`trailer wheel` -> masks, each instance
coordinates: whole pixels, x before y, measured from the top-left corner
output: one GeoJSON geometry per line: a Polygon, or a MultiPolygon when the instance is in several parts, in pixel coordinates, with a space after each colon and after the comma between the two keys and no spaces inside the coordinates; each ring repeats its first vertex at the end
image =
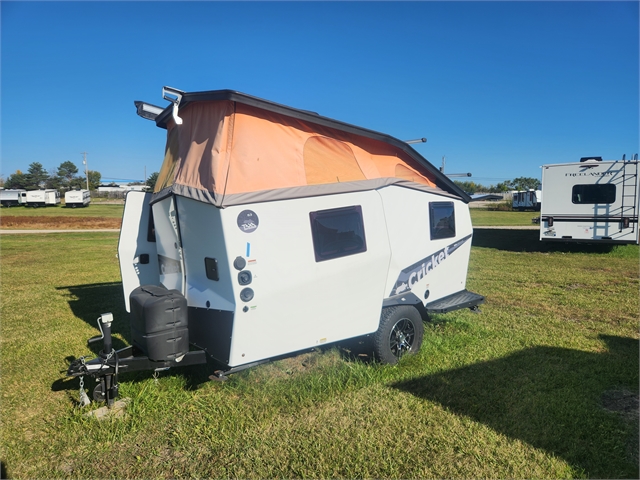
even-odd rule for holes
{"type": "Polygon", "coordinates": [[[422,343],[424,332],[424,327],[421,315],[415,307],[407,305],[384,308],[382,312],[379,328],[373,336],[374,350],[375,355],[381,362],[389,364],[396,364],[403,355],[408,354],[412,354],[418,352],[422,343]]]}

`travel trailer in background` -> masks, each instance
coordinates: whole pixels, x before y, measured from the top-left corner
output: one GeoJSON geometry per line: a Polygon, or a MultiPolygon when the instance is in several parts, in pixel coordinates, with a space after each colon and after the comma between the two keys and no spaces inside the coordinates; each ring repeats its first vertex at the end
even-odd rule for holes
{"type": "Polygon", "coordinates": [[[65,203],[66,207],[74,208],[79,207],[85,207],[89,205],[91,200],[90,194],[89,190],[73,190],[65,192],[65,203]]]}
{"type": "Polygon", "coordinates": [[[466,278],[473,231],[468,206],[469,196],[406,143],[380,133],[229,90],[187,93],[164,87],[164,98],[173,102],[164,109],[136,101],[137,112],[168,132],[164,161],[153,193],[131,192],[127,194],[118,251],[126,309],[130,314],[132,346],[112,354],[110,335],[111,314],[103,314],[98,324],[104,331],[104,347],[98,359],[72,363],[68,375],[93,375],[99,381],[93,398],[110,402],[117,393],[116,358],[119,371],[148,370],[202,363],[208,358],[219,366],[214,379],[277,358],[356,337],[370,336],[374,355],[383,362],[396,363],[401,356],[421,348],[424,321],[432,314],[467,308],[475,309],[485,298],[466,289],[466,278]]]}
{"type": "Polygon", "coordinates": [[[27,195],[23,194],[26,199],[26,206],[34,207],[38,207],[53,206],[60,204],[60,194],[58,190],[52,189],[46,189],[44,190],[39,190],[27,191],[26,194],[27,195]]]}
{"type": "Polygon", "coordinates": [[[541,209],[541,205],[542,191],[530,189],[526,191],[518,191],[513,193],[513,203],[512,208],[520,211],[529,210],[533,210],[538,211],[541,209]]]}
{"type": "Polygon", "coordinates": [[[540,233],[540,240],[568,242],[638,244],[638,217],[640,193],[640,184],[638,180],[638,161],[636,153],[632,161],[618,160],[604,161],[599,157],[585,157],[579,162],[548,165],[542,166],[542,184],[543,198],[541,210],[540,233]]]}
{"type": "Polygon", "coordinates": [[[24,192],[26,195],[26,190],[22,189],[0,189],[0,204],[4,207],[9,207],[13,206],[22,205],[26,202],[26,197],[21,196],[24,192]]]}

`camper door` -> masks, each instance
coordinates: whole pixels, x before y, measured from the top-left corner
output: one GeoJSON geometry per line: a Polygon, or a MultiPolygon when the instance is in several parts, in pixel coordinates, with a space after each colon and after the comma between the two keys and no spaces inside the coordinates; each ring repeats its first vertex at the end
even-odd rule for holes
{"type": "Polygon", "coordinates": [[[127,192],[118,247],[118,251],[126,310],[130,312],[129,295],[133,290],[141,285],[156,285],[160,283],[156,241],[149,202],[152,194],[134,191],[127,192]]]}

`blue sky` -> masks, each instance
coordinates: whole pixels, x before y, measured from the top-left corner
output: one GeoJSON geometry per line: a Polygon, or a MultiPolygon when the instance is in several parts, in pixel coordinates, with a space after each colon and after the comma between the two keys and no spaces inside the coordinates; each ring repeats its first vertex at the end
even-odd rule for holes
{"type": "Polygon", "coordinates": [[[426,137],[428,142],[413,147],[438,167],[445,155],[447,173],[471,172],[475,182],[487,185],[522,176],[540,178],[540,165],[575,161],[590,154],[613,160],[639,152],[639,2],[132,2],[1,2],[1,174],[5,177],[37,160],[50,172],[69,159],[82,169],[82,152],[87,152],[89,169],[99,171],[104,179],[139,179],[159,169],[164,151],[165,131],[135,115],[134,99],[165,106],[160,94],[164,84],[186,91],[232,89],[391,135],[404,140],[426,137]]]}

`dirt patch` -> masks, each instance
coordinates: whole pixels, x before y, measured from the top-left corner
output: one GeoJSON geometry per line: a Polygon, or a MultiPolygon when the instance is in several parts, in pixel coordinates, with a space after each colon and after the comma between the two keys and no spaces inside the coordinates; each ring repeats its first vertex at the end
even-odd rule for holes
{"type": "Polygon", "coordinates": [[[121,226],[121,218],[84,217],[54,216],[32,216],[28,217],[18,216],[3,216],[0,219],[0,227],[10,229],[119,229],[121,226]]]}
{"type": "Polygon", "coordinates": [[[632,463],[638,464],[639,458],[639,451],[640,447],[639,436],[639,421],[640,417],[639,413],[640,405],[638,394],[627,390],[622,389],[620,390],[611,390],[606,392],[602,395],[601,402],[604,409],[611,412],[619,414],[627,425],[633,430],[627,445],[627,455],[632,463]]]}

